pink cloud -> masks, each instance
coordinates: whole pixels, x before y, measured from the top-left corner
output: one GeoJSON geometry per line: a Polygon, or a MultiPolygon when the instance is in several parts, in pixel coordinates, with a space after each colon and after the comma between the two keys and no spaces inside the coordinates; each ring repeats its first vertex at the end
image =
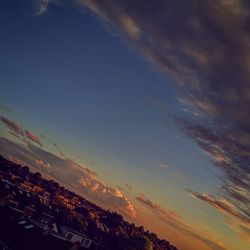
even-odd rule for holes
{"type": "Polygon", "coordinates": [[[31,132],[32,131],[26,130],[25,129],[25,134],[27,138],[33,142],[34,142],[40,146],[44,146],[43,145],[41,142],[39,137],[31,132]]]}
{"type": "Polygon", "coordinates": [[[10,130],[9,133],[13,136],[22,141],[28,139],[33,142],[41,146],[43,146],[39,137],[32,132],[24,128],[23,127],[22,125],[7,118],[3,116],[1,116],[0,119],[5,126],[10,130]]]}

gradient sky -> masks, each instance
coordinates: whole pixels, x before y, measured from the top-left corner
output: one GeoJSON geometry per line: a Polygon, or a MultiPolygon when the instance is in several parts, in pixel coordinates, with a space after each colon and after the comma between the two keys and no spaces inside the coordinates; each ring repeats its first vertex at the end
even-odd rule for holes
{"type": "Polygon", "coordinates": [[[155,232],[182,249],[247,250],[250,242],[250,168],[250,115],[250,57],[249,4],[245,1],[235,0],[205,1],[202,5],[195,1],[116,1],[77,0],[73,1],[47,0],[3,0],[0,4],[0,28],[1,32],[0,47],[0,112],[1,116],[0,131],[0,151],[5,157],[40,171],[48,178],[53,178],[103,207],[119,211],[128,220],[155,232]]]}

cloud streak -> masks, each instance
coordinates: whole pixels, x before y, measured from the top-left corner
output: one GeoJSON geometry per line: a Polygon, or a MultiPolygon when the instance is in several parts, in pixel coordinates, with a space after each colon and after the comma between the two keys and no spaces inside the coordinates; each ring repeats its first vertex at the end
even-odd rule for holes
{"type": "Polygon", "coordinates": [[[136,197],[136,200],[142,204],[147,208],[154,212],[154,214],[158,216],[160,220],[170,227],[175,229],[181,235],[188,235],[192,237],[201,242],[211,249],[214,250],[224,250],[226,249],[224,245],[220,242],[211,239],[208,237],[202,235],[205,235],[201,232],[199,232],[194,228],[190,226],[182,220],[182,219],[176,212],[163,208],[158,204],[154,202],[153,202],[147,198],[142,194],[141,195],[136,197]]]}
{"type": "Polygon", "coordinates": [[[21,135],[23,134],[23,130],[22,126],[18,123],[11,120],[3,116],[1,116],[0,119],[4,125],[14,133],[17,135],[21,135]]]}
{"type": "Polygon", "coordinates": [[[35,134],[28,130],[24,130],[26,137],[33,142],[34,142],[39,145],[42,146],[42,144],[38,136],[35,135],[35,134]]]}
{"type": "Polygon", "coordinates": [[[22,125],[7,118],[3,116],[1,116],[0,119],[5,126],[7,128],[11,131],[8,132],[13,136],[22,141],[27,141],[27,139],[37,144],[42,147],[43,145],[39,137],[29,130],[25,129],[22,125]]]}
{"type": "Polygon", "coordinates": [[[59,145],[54,142],[51,144],[55,147],[59,154],[62,158],[66,158],[60,147],[58,146],[59,145]]]}
{"type": "Polygon", "coordinates": [[[223,214],[227,215],[227,217],[225,220],[226,224],[227,224],[235,231],[241,236],[241,238],[250,243],[250,238],[249,236],[250,228],[249,209],[245,211],[239,211],[239,209],[227,199],[223,198],[217,198],[209,194],[201,194],[197,192],[191,191],[193,190],[188,190],[194,198],[198,199],[207,203],[223,214]]]}
{"type": "Polygon", "coordinates": [[[204,201],[208,203],[212,206],[216,208],[218,210],[231,216],[235,217],[244,223],[248,224],[250,223],[250,219],[245,215],[244,214],[239,212],[235,206],[227,200],[225,199],[217,199],[213,196],[208,194],[202,194],[192,191],[189,192],[194,196],[192,197],[194,197],[200,200],[204,201]]]}

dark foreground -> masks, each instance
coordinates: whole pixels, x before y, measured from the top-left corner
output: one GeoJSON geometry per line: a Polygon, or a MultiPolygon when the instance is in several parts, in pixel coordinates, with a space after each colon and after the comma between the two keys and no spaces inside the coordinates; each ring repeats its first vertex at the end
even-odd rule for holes
{"type": "Polygon", "coordinates": [[[0,156],[0,249],[25,250],[78,250],[82,249],[125,250],[177,250],[177,248],[171,245],[168,241],[159,239],[156,234],[146,231],[142,226],[138,227],[134,224],[129,223],[118,213],[105,210],[92,203],[71,191],[64,188],[54,181],[43,179],[40,173],[32,173],[27,166],[23,167],[7,160],[0,156]]]}
{"type": "Polygon", "coordinates": [[[5,244],[6,249],[14,249],[37,250],[44,250],[49,249],[62,250],[66,250],[70,249],[70,243],[55,238],[50,235],[45,235],[43,231],[39,227],[35,227],[28,229],[24,229],[31,223],[22,224],[18,224],[23,221],[24,221],[21,213],[6,207],[0,207],[0,220],[1,224],[0,229],[0,240],[2,243],[2,247],[0,244],[0,249],[3,249],[5,244]]]}

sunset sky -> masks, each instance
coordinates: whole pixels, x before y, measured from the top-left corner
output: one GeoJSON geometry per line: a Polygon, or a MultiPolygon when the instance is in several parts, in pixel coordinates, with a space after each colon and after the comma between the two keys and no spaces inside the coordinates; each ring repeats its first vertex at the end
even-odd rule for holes
{"type": "Polygon", "coordinates": [[[29,165],[33,171],[39,171],[47,178],[52,178],[102,207],[122,213],[125,219],[156,233],[183,250],[247,250],[250,246],[250,27],[250,2],[246,0],[142,0],[22,0],[1,0],[0,8],[0,153],[12,161],[29,165]]]}

